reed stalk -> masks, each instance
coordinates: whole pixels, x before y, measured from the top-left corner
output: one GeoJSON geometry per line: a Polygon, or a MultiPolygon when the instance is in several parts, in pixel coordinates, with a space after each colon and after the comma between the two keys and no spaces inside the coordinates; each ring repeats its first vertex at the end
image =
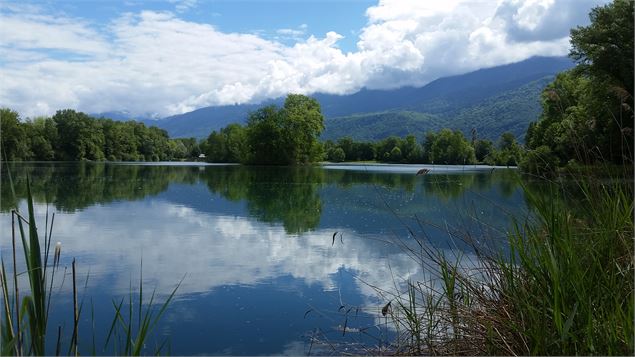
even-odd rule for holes
{"type": "Polygon", "coordinates": [[[513,218],[512,228],[508,234],[509,248],[508,253],[483,249],[467,234],[451,232],[452,237],[472,244],[477,255],[477,264],[463,259],[449,260],[442,251],[418,242],[421,249],[404,248],[421,264],[421,268],[437,276],[433,282],[408,282],[408,293],[397,297],[397,311],[391,314],[398,334],[393,348],[399,354],[470,355],[576,355],[584,354],[629,355],[634,354],[634,287],[635,265],[633,253],[633,187],[622,180],[600,180],[584,179],[571,186],[555,186],[545,195],[538,195],[526,188],[525,194],[534,210],[531,218],[521,220],[513,218]]]}
{"type": "MultiPolygon", "coordinates": [[[[2,355],[47,355],[46,342],[48,319],[51,307],[51,299],[55,271],[59,268],[61,251],[60,244],[55,245],[51,275],[51,280],[47,285],[47,272],[52,236],[52,229],[55,215],[52,214],[50,224],[47,210],[44,240],[44,253],[40,248],[40,241],[37,229],[30,182],[27,177],[27,197],[28,219],[22,216],[16,209],[12,211],[12,273],[13,287],[10,286],[4,259],[0,255],[0,286],[2,290],[2,300],[1,342],[0,351],[2,355]],[[25,272],[20,272],[17,263],[17,243],[16,225],[19,231],[26,267],[25,272]],[[25,293],[19,290],[19,276],[25,276],[30,290],[25,293]]],[[[108,343],[113,329],[112,325],[104,349],[122,355],[139,355],[146,352],[143,347],[172,300],[180,284],[176,286],[164,303],[155,312],[155,292],[151,296],[149,304],[143,304],[143,282],[141,277],[140,281],[137,326],[133,330],[132,321],[132,309],[133,303],[131,286],[128,326],[122,325],[123,317],[121,310],[122,305],[116,306],[113,321],[113,326],[124,330],[127,336],[125,349],[119,349],[117,343],[110,350],[108,343]]],[[[82,308],[78,301],[76,260],[72,259],[73,331],[67,354],[80,355],[79,330],[79,322],[82,308]]],[[[55,348],[55,355],[60,355],[63,331],[62,326],[58,326],[55,348]]],[[[165,341],[151,353],[160,354],[165,345],[165,341]]],[[[93,353],[96,352],[93,330],[93,353]]]]}

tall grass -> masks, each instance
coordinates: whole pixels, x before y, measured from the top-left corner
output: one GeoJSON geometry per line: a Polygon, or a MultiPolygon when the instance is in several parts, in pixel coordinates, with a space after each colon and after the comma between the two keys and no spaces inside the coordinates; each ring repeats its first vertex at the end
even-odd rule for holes
{"type": "MultiPolygon", "coordinates": [[[[633,193],[631,183],[586,179],[569,189],[562,185],[553,188],[545,195],[534,194],[528,189],[525,193],[535,210],[533,219],[515,220],[508,236],[510,249],[507,253],[483,248],[471,241],[478,258],[476,262],[449,258],[441,251],[424,244],[410,252],[419,257],[425,270],[435,272],[437,279],[433,282],[408,282],[408,293],[401,296],[391,313],[399,334],[395,348],[396,353],[410,354],[531,355],[634,355],[634,308],[633,193]]],[[[469,236],[454,237],[470,241],[469,236]]]]}
{"type": "MultiPolygon", "coordinates": [[[[49,265],[51,238],[54,216],[49,221],[47,212],[45,227],[44,243],[42,247],[37,228],[29,179],[27,179],[27,197],[28,217],[22,216],[17,209],[11,211],[12,219],[12,269],[9,276],[4,257],[0,255],[0,285],[2,289],[2,315],[0,340],[1,344],[0,351],[1,355],[52,355],[53,351],[47,350],[48,324],[55,273],[60,267],[60,247],[56,244],[51,265],[49,265]],[[25,269],[18,267],[16,256],[18,247],[16,236],[16,225],[21,241],[21,247],[25,257],[25,269]],[[28,282],[29,291],[20,291],[22,278],[28,282]],[[8,275],[13,281],[8,280],[8,275]]],[[[124,307],[124,298],[118,303],[113,300],[114,316],[110,324],[110,329],[102,351],[109,354],[126,355],[139,355],[143,353],[159,354],[164,351],[167,340],[153,348],[147,348],[146,343],[172,300],[180,284],[177,285],[165,301],[156,308],[154,291],[149,302],[144,304],[142,273],[136,302],[131,285],[127,309],[129,314],[125,315],[122,311],[124,307]],[[137,316],[136,325],[133,320],[133,313],[137,316]]],[[[72,334],[67,351],[68,355],[80,355],[80,339],[79,322],[83,303],[77,300],[76,265],[73,259],[72,266],[72,287],[73,299],[72,334]]],[[[57,334],[54,354],[59,355],[63,350],[61,344],[63,330],[61,325],[55,329],[57,334]]],[[[92,355],[97,352],[93,330],[92,355]]],[[[94,310],[91,314],[93,329],[95,329],[94,310]]]]}

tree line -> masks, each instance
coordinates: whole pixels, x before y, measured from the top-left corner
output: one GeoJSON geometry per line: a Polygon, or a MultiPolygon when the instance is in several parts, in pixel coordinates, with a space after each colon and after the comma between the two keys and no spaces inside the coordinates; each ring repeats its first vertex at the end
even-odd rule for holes
{"type": "Polygon", "coordinates": [[[447,128],[436,132],[428,132],[422,141],[418,141],[414,133],[403,138],[392,136],[376,142],[356,141],[349,137],[341,138],[335,142],[329,140],[324,143],[326,155],[326,160],[333,162],[352,161],[376,161],[390,163],[399,163],[414,164],[418,163],[433,164],[481,164],[514,166],[521,160],[523,150],[512,133],[504,133],[496,143],[486,139],[478,139],[474,136],[470,142],[460,130],[452,130],[447,128]]]}
{"type": "Polygon", "coordinates": [[[166,131],[153,126],[148,127],[142,123],[131,121],[124,122],[101,118],[94,118],[84,113],[68,109],[58,111],[51,117],[39,117],[25,121],[21,121],[17,112],[3,107],[0,111],[1,128],[0,138],[3,159],[9,161],[35,160],[42,161],[79,161],[83,160],[104,161],[163,161],[185,159],[198,157],[200,153],[199,143],[194,139],[170,139],[166,131]]]}
{"type": "Polygon", "coordinates": [[[237,162],[251,164],[293,165],[325,160],[333,162],[352,161],[375,161],[393,163],[473,164],[480,163],[495,165],[516,165],[521,159],[523,150],[512,133],[503,133],[497,145],[489,140],[477,139],[475,130],[471,142],[467,140],[462,132],[457,130],[444,129],[436,133],[430,131],[421,142],[413,135],[409,135],[404,138],[394,136],[375,142],[355,141],[348,136],[335,141],[318,142],[318,138],[324,126],[319,104],[315,99],[301,95],[288,95],[282,108],[271,106],[262,108],[251,114],[245,127],[239,124],[231,124],[217,131],[213,131],[201,145],[201,149],[209,162],[237,162]]]}

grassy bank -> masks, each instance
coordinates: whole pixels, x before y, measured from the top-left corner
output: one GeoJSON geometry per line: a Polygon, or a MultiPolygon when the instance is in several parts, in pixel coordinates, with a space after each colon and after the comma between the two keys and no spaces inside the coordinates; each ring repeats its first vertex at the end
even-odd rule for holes
{"type": "Polygon", "coordinates": [[[422,261],[434,262],[421,267],[426,271],[432,271],[437,281],[408,283],[408,291],[392,302],[390,312],[398,334],[393,351],[398,354],[473,355],[633,355],[634,316],[633,199],[632,183],[587,179],[572,185],[552,185],[550,191],[537,196],[526,189],[526,194],[535,210],[531,219],[513,221],[513,230],[508,234],[510,249],[508,254],[489,249],[472,240],[469,234],[452,236],[469,242],[476,253],[479,262],[451,259],[423,242],[419,249],[411,251],[422,261]]]}

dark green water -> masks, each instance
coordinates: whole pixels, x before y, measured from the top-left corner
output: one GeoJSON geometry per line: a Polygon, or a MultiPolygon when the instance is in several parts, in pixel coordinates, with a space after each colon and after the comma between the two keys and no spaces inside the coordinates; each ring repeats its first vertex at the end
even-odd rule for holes
{"type": "MultiPolygon", "coordinates": [[[[85,300],[80,339],[86,355],[92,346],[92,320],[95,324],[97,352],[102,354],[103,341],[113,315],[112,299],[118,300],[137,289],[142,259],[144,288],[148,295],[155,288],[160,299],[165,297],[185,275],[175,299],[157,329],[158,337],[169,337],[172,354],[305,354],[328,346],[309,343],[311,336],[319,335],[321,340],[372,345],[388,342],[392,330],[378,314],[384,302],[376,290],[402,288],[408,279],[425,279],[427,272],[396,243],[414,244],[411,233],[449,254],[470,254],[469,246],[450,237],[456,232],[470,232],[473,239],[504,249],[505,230],[509,228],[509,215],[526,216],[527,204],[514,169],[481,169],[437,166],[427,176],[414,175],[422,166],[335,166],[323,168],[281,168],[155,164],[17,163],[2,168],[0,249],[6,262],[10,256],[10,209],[17,206],[25,213],[26,177],[31,177],[38,221],[43,223],[46,210],[56,213],[52,240],[62,242],[62,266],[68,266],[75,257],[82,281],[88,281],[78,294],[85,300]],[[349,330],[343,337],[342,327],[345,323],[349,330]],[[95,319],[90,316],[91,300],[95,319]]],[[[70,283],[56,283],[50,326],[69,326],[72,321],[70,283]]],[[[62,340],[70,339],[70,331],[62,340]]]]}

